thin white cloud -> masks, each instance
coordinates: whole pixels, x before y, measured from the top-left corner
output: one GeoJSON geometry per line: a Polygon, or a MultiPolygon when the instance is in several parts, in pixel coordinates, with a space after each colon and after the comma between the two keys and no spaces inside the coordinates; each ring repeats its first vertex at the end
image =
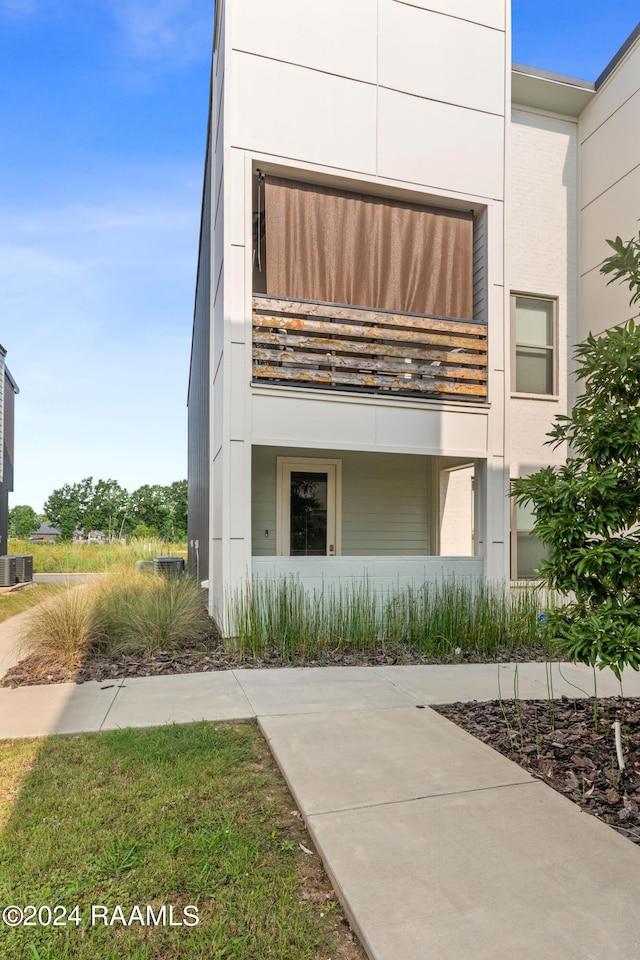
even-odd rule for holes
{"type": "Polygon", "coordinates": [[[36,13],[36,4],[35,0],[0,0],[0,15],[13,19],[22,19],[30,17],[36,13]]]}
{"type": "Polygon", "coordinates": [[[137,203],[133,197],[129,200],[118,199],[102,204],[68,204],[64,206],[14,215],[9,211],[0,209],[0,216],[4,223],[6,232],[14,235],[46,237],[52,234],[59,236],[117,230],[140,230],[151,229],[169,231],[193,227],[193,203],[187,208],[176,199],[158,198],[147,203],[137,203]]]}
{"type": "Polygon", "coordinates": [[[109,0],[113,15],[123,34],[128,53],[136,57],[149,60],[160,60],[164,58],[189,62],[207,54],[211,46],[214,0],[128,0],[127,4],[119,0],[109,0]]]}
{"type": "Polygon", "coordinates": [[[16,484],[12,504],[24,502],[38,507],[54,487],[88,475],[116,477],[131,490],[145,482],[167,482],[185,475],[186,433],[185,410],[198,236],[199,194],[195,177],[179,169],[167,172],[144,191],[139,185],[107,189],[98,201],[85,195],[74,203],[0,208],[0,340],[7,349],[9,366],[21,389],[16,408],[16,484]]]}
{"type": "Polygon", "coordinates": [[[0,277],[13,278],[20,274],[34,278],[41,278],[70,279],[77,271],[77,266],[71,258],[55,256],[41,250],[25,246],[13,246],[0,244],[0,277]]]}

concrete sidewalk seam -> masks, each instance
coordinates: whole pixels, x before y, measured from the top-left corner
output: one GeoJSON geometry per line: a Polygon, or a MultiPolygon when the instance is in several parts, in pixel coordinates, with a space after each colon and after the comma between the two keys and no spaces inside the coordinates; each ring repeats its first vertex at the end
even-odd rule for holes
{"type": "Polygon", "coordinates": [[[337,813],[366,810],[436,799],[472,794],[485,793],[492,790],[499,790],[514,787],[526,787],[542,781],[538,778],[531,777],[531,781],[519,781],[511,783],[504,783],[475,788],[471,788],[440,793],[433,793],[390,800],[382,801],[378,803],[361,804],[352,806],[337,807],[331,810],[317,811],[305,815],[309,817],[316,817],[331,816],[337,813]]]}

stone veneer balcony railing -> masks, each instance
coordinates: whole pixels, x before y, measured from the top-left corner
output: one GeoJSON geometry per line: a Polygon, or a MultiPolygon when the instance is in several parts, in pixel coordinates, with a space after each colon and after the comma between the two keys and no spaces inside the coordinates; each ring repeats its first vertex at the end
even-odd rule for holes
{"type": "Polygon", "coordinates": [[[282,298],[255,296],[253,300],[253,381],[332,390],[408,396],[424,399],[487,401],[487,324],[452,318],[433,317],[282,298]]]}

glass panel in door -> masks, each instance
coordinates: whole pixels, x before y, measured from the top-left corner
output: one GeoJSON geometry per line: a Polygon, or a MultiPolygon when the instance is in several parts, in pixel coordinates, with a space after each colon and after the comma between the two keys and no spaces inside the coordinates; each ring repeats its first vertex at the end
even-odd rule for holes
{"type": "Polygon", "coordinates": [[[290,475],[290,556],[325,556],[327,552],[328,499],[328,476],[326,472],[292,471],[290,475]]]}

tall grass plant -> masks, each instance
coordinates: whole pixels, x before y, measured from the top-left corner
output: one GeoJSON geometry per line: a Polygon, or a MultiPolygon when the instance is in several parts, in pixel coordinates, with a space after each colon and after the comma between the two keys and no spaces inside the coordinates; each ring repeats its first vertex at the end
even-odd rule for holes
{"type": "Polygon", "coordinates": [[[222,627],[228,649],[243,656],[277,655],[284,661],[311,659],[336,651],[372,655],[381,649],[392,655],[402,649],[411,648],[428,659],[454,659],[466,656],[489,659],[502,655],[516,655],[539,650],[542,642],[538,622],[544,599],[534,587],[511,591],[502,584],[447,581],[387,591],[376,590],[367,580],[309,591],[297,578],[282,578],[277,580],[255,580],[228,595],[222,620],[222,627]]]}

